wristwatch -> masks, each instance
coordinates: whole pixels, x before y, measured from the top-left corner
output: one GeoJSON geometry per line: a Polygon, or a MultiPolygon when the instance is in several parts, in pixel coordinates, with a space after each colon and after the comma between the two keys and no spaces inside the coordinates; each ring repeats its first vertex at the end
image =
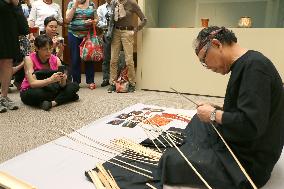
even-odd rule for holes
{"type": "Polygon", "coordinates": [[[215,109],[211,112],[210,117],[211,122],[215,122],[216,120],[216,115],[217,109],[215,109]]]}

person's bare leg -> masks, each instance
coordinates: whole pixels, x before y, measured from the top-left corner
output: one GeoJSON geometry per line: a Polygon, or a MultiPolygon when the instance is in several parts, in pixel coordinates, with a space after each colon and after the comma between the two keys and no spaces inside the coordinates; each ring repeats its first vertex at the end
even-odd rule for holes
{"type": "Polygon", "coordinates": [[[11,80],[12,74],[12,59],[1,59],[0,61],[0,65],[1,87],[1,96],[3,97],[7,97],[8,92],[11,80]]]}
{"type": "Polygon", "coordinates": [[[12,59],[4,59],[0,60],[0,66],[1,84],[1,98],[0,96],[1,107],[3,107],[3,106],[10,110],[14,110],[18,109],[18,106],[10,99],[7,96],[11,80],[12,74],[12,59]]]}

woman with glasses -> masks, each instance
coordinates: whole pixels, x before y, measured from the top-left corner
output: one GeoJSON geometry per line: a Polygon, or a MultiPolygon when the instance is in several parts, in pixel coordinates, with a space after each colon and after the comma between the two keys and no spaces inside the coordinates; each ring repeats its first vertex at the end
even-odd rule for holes
{"type": "MultiPolygon", "coordinates": [[[[195,52],[200,60],[201,64],[212,71],[223,75],[231,73],[227,88],[223,108],[211,103],[203,102],[199,103],[197,107],[197,114],[192,119],[185,131],[187,135],[186,143],[180,148],[188,159],[211,188],[221,188],[240,189],[259,188],[265,185],[269,179],[272,171],[281,154],[284,141],[284,92],[281,77],[271,61],[261,53],[253,50],[249,50],[242,47],[237,43],[237,38],[233,32],[223,27],[212,26],[204,29],[198,34],[195,45],[195,52]],[[233,156],[214,128],[215,127],[231,149],[237,158],[233,158],[233,156]],[[240,161],[239,165],[235,162],[240,161]]],[[[169,150],[164,154],[160,163],[161,179],[165,184],[191,186],[201,188],[205,187],[205,182],[202,182],[198,176],[174,150],[169,150]]],[[[218,83],[212,83],[212,85],[218,85],[218,83]]]]}
{"type": "Polygon", "coordinates": [[[45,17],[44,24],[44,33],[52,39],[53,43],[53,50],[52,54],[53,54],[60,58],[62,57],[64,50],[64,40],[62,40],[63,38],[58,37],[58,22],[55,17],[51,16],[46,18],[45,17]]]}
{"type": "Polygon", "coordinates": [[[28,57],[25,58],[25,78],[21,86],[21,91],[20,96],[23,103],[32,106],[39,107],[44,110],[50,110],[54,106],[63,104],[69,102],[78,100],[79,96],[76,94],[79,89],[78,84],[66,82],[67,76],[63,71],[59,70],[60,65],[62,67],[60,59],[56,56],[52,54],[53,48],[53,42],[51,38],[46,35],[41,35],[36,37],[34,43],[36,48],[36,52],[31,53],[28,57]]]}

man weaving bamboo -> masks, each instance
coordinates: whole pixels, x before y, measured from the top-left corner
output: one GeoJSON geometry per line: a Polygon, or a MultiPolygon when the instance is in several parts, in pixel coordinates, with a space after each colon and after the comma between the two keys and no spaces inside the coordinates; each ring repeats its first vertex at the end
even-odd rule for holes
{"type": "Polygon", "coordinates": [[[278,160],[282,151],[284,136],[284,95],[283,84],[280,76],[273,64],[269,59],[259,52],[242,48],[237,42],[237,38],[233,32],[223,27],[212,26],[205,28],[198,34],[195,45],[195,51],[202,65],[206,68],[223,75],[231,73],[226,92],[223,108],[221,108],[209,103],[199,103],[197,107],[197,113],[187,127],[186,130],[187,137],[185,145],[180,148],[187,158],[197,170],[196,172],[187,164],[184,158],[174,149],[170,149],[163,155],[159,165],[159,174],[163,183],[170,185],[181,185],[201,188],[236,189],[258,188],[264,186],[269,179],[274,166],[278,160]],[[229,147],[236,156],[238,160],[234,158],[214,129],[214,126],[227,143],[229,147]],[[200,174],[204,180],[200,179],[197,172],[200,174]],[[236,164],[237,160],[241,165],[236,164]]]}

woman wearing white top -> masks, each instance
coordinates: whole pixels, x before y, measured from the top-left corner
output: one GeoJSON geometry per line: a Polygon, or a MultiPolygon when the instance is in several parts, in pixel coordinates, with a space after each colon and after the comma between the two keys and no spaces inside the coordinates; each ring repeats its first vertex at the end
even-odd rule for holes
{"type": "Polygon", "coordinates": [[[53,16],[58,21],[59,25],[62,25],[63,22],[62,13],[60,6],[56,3],[55,3],[51,0],[37,0],[32,4],[32,8],[28,19],[30,28],[35,26],[40,28],[39,29],[40,31],[44,31],[44,21],[46,17],[53,16]]]}

